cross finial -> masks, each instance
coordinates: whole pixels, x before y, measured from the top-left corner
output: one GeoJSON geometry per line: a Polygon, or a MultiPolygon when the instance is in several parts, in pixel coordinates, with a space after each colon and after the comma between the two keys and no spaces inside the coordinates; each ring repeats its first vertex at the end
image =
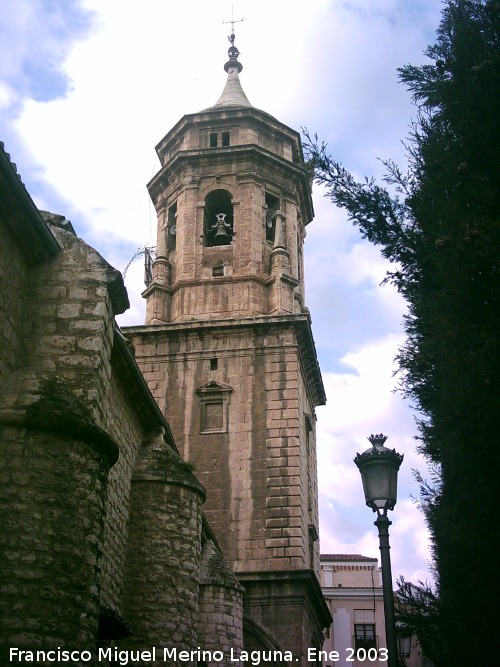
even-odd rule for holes
{"type": "Polygon", "coordinates": [[[228,38],[230,42],[232,47],[234,47],[235,36],[234,31],[234,24],[238,22],[243,22],[245,18],[243,18],[236,20],[234,18],[234,6],[232,3],[231,8],[231,20],[229,21],[224,21],[221,23],[226,24],[231,24],[231,34],[228,38]]]}

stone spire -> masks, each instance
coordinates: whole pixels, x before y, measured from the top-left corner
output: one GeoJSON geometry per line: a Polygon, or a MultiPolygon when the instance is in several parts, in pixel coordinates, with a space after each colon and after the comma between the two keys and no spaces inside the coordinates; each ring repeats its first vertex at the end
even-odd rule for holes
{"type": "Polygon", "coordinates": [[[227,107],[252,107],[242,88],[239,78],[239,74],[243,68],[242,64],[238,61],[239,51],[234,44],[235,38],[234,29],[228,39],[231,43],[228,52],[229,60],[225,63],[224,68],[228,75],[227,81],[223,91],[216,103],[212,108],[227,107]]]}

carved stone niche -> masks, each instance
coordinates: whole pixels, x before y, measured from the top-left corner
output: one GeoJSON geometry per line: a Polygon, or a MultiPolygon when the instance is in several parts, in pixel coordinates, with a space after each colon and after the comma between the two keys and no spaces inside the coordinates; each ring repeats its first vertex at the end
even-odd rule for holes
{"type": "Polygon", "coordinates": [[[228,426],[228,419],[229,399],[232,388],[229,386],[220,384],[214,381],[212,381],[200,387],[195,392],[199,398],[200,412],[200,433],[223,433],[227,432],[228,426]]]}

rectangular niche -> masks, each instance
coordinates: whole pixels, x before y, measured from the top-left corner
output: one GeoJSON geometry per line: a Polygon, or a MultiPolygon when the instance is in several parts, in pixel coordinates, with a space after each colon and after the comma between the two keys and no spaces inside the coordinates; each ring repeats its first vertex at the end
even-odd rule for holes
{"type": "Polygon", "coordinates": [[[228,420],[229,398],[232,388],[213,381],[198,388],[195,393],[198,395],[200,404],[200,433],[226,433],[228,429],[228,420]]]}
{"type": "Polygon", "coordinates": [[[224,401],[213,401],[203,401],[201,405],[202,409],[201,416],[201,432],[226,432],[226,426],[224,418],[224,401]]]}

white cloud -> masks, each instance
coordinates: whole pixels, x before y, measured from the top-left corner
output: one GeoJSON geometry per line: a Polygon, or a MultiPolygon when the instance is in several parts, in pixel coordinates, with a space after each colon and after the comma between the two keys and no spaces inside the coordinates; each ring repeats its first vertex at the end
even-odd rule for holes
{"type": "Polygon", "coordinates": [[[324,378],[328,396],[332,396],[332,417],[336,428],[341,428],[347,425],[354,424],[358,427],[373,422],[375,418],[383,419],[390,413],[394,399],[392,392],[394,381],[392,374],[394,356],[402,340],[391,334],[382,341],[374,341],[362,349],[346,354],[341,361],[355,372],[340,374],[325,373],[324,378]],[[339,394],[339,400],[334,398],[339,394]]]}
{"type": "Polygon", "coordinates": [[[5,108],[9,106],[13,103],[16,98],[15,91],[11,87],[4,83],[0,81],[0,110],[5,108]]]}
{"type": "Polygon", "coordinates": [[[418,486],[413,477],[412,469],[425,469],[423,460],[415,451],[415,428],[411,413],[398,394],[394,393],[393,360],[402,339],[391,334],[345,355],[341,361],[352,370],[345,373],[324,373],[324,380],[328,401],[327,406],[318,409],[318,426],[317,430],[320,512],[322,551],[330,553],[361,553],[367,556],[378,557],[378,541],[376,528],[370,529],[375,517],[365,505],[360,475],[353,461],[355,455],[369,449],[368,434],[382,432],[389,436],[386,446],[394,448],[405,457],[399,473],[398,503],[392,517],[393,524],[391,541],[394,579],[402,573],[408,580],[428,579],[427,564],[429,560],[428,535],[423,518],[411,497],[418,497],[418,486]]]}

